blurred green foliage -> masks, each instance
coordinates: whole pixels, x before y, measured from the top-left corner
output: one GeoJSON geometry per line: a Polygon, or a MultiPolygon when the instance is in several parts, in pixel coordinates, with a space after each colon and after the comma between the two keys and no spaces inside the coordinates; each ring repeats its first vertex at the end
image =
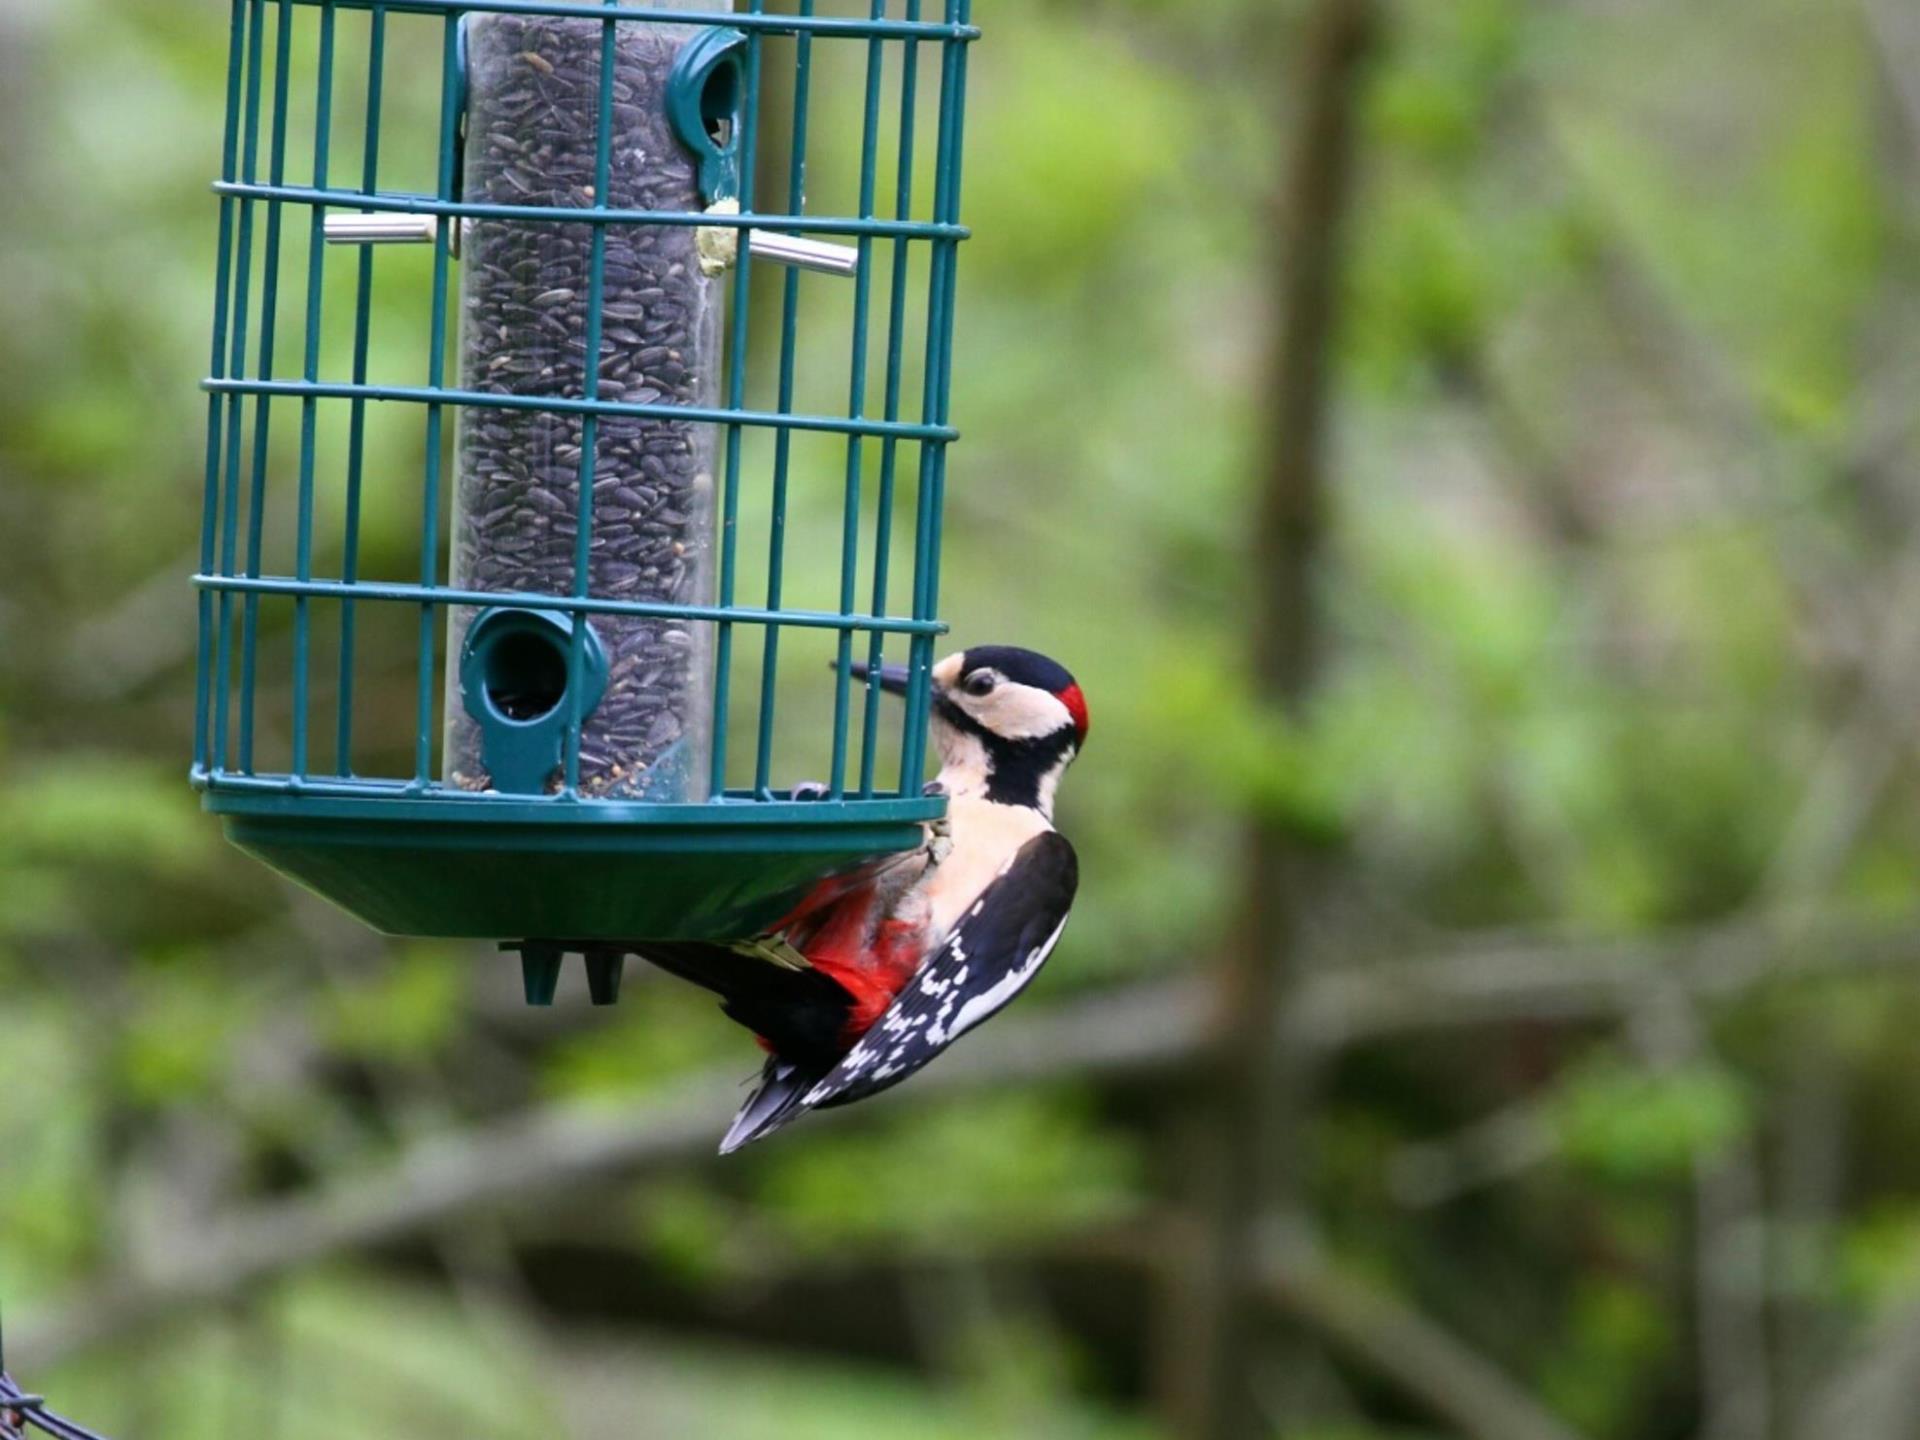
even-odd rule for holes
{"type": "MultiPolygon", "coordinates": [[[[1307,714],[1285,722],[1247,703],[1244,540],[1272,411],[1267,351],[1297,5],[1164,0],[982,6],[966,216],[945,607],[961,643],[1012,639],[1063,657],[1092,697],[1095,733],[1061,807],[1086,874],[1081,908],[1032,1006],[1205,968],[1230,936],[1243,824],[1274,819],[1329,866],[1311,957],[1322,970],[1519,943],[1644,947],[1647,966],[1751,959],[1688,947],[1707,926],[1834,913],[1908,923],[1920,907],[1920,784],[1897,680],[1910,661],[1917,125],[1849,5],[1392,3],[1363,104],[1361,195],[1347,232],[1329,535],[1319,570],[1325,664],[1307,714]]],[[[633,1107],[754,1055],[701,996],[649,982],[611,1017],[520,1013],[512,974],[487,948],[389,943],[364,935],[225,849],[185,789],[205,369],[225,12],[215,0],[31,0],[0,15],[0,124],[32,141],[0,148],[0,531],[11,539],[0,577],[0,1292],[21,1325],[234,1203],[373,1168],[403,1145],[549,1102],[633,1107]]],[[[333,1431],[348,1392],[371,1434],[524,1434],[530,1412],[570,1434],[1135,1436],[1147,1375],[1069,1327],[1026,1287],[979,1280],[1159,1217],[1185,1179],[1154,1110],[1177,1096],[1075,1085],[926,1106],[883,1101],[864,1123],[458,1228],[415,1254],[325,1268],[31,1377],[101,1424],[153,1437],[333,1431]],[[762,1285],[883,1261],[942,1278],[912,1329],[921,1372],[709,1343],[762,1285]],[[502,1252],[564,1236],[705,1299],[706,1328],[608,1321],[543,1291],[559,1341],[502,1252]]],[[[1698,1388],[1692,1190],[1700,1173],[1760,1156],[1764,1301],[1849,1337],[1920,1295],[1912,983],[1892,970],[1727,1001],[1683,1060],[1652,1056],[1641,1027],[1532,1017],[1467,1038],[1377,1042],[1328,1066],[1297,1166],[1326,1234],[1360,1272],[1448,1321],[1592,1437],[1664,1437],[1698,1388]],[[1516,1105],[1537,1119],[1536,1148],[1422,1206],[1386,1179],[1410,1145],[1473,1158],[1472,1127],[1516,1105]]],[[[375,408],[368,568],[411,564],[419,427],[375,408]]],[[[796,446],[794,550],[837,543],[843,451],[796,446]]],[[[361,725],[371,748],[407,745],[409,657],[370,642],[361,725]]],[[[398,257],[378,294],[376,371],[417,369],[419,268],[398,257]]],[[[1429,1434],[1353,1376],[1328,1382],[1351,1417],[1293,1433],[1334,1440],[1429,1434]]],[[[783,766],[808,765],[830,704],[816,652],[797,644],[783,766]]],[[[845,388],[832,299],[811,291],[804,383],[845,388]]],[[[856,136],[817,131],[819,184],[845,183],[856,136]]],[[[429,100],[399,86],[389,127],[430,140],[429,100]]],[[[426,31],[396,24],[399,75],[432,48],[426,31]]],[[[1816,968],[1846,956],[1788,939],[1779,963],[1816,968]]],[[[428,151],[394,156],[397,187],[428,151]]]]}

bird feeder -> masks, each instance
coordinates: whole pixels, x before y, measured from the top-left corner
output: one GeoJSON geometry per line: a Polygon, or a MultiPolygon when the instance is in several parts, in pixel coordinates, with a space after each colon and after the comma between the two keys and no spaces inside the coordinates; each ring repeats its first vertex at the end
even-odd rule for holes
{"type": "Polygon", "coordinates": [[[657,2],[644,7],[538,0],[234,0],[227,92],[199,592],[195,783],[239,847],[390,935],[497,939],[524,955],[530,999],[550,999],[562,955],[585,954],[596,1001],[616,993],[624,944],[641,940],[741,938],[777,920],[811,884],[917,846],[944,802],[921,794],[949,420],[948,397],[970,0],[874,0],[843,16],[657,2]],[[813,774],[774,774],[782,710],[780,640],[797,629],[834,637],[834,709],[813,774]],[[856,201],[814,214],[805,187],[816,70],[835,46],[859,84],[856,201]],[[844,445],[840,545],[786,553],[796,434],[844,445]],[[798,406],[802,285],[845,287],[845,404],[798,406]],[[376,295],[417,294],[417,372],[383,374],[376,295]],[[369,708],[366,655],[374,632],[404,637],[406,701],[369,708]],[[400,414],[418,426],[418,469],[376,473],[369,436],[400,414]],[[367,516],[414,516],[405,569],[369,551],[367,516]],[[434,159],[432,189],[386,189],[381,168],[409,142],[434,159]],[[783,174],[757,174],[763,93],[781,97],[783,174]],[[751,743],[729,746],[740,667],[761,675],[751,743]],[[766,534],[764,577],[748,594],[740,535],[752,519],[766,534]],[[907,662],[912,679],[904,711],[880,703],[881,661],[907,662]],[[756,278],[779,293],[777,335],[754,338],[756,278]],[[805,610],[782,604],[808,578],[839,603],[805,610]],[[435,134],[394,136],[394,114],[433,114],[435,134]]]}

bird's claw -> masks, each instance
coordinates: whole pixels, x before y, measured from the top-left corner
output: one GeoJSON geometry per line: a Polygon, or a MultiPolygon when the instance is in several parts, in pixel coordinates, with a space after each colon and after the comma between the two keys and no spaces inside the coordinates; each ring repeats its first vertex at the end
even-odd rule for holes
{"type": "Polygon", "coordinates": [[[830,787],[823,782],[813,781],[805,781],[794,785],[790,791],[790,800],[797,802],[814,802],[826,799],[831,793],[830,787]]]}
{"type": "MultiPolygon", "coordinates": [[[[927,849],[930,864],[937,867],[947,859],[954,847],[951,815],[944,812],[940,817],[927,823],[927,849]]],[[[945,798],[948,793],[945,786],[937,780],[924,785],[922,793],[925,798],[945,798]]]]}

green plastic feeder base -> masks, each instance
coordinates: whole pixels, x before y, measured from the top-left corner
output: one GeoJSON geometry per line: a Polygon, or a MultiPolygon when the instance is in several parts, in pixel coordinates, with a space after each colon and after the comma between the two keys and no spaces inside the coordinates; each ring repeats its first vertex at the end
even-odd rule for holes
{"type": "Polygon", "coordinates": [[[923,844],[922,822],[938,817],[944,802],[938,799],[718,803],[682,805],[438,797],[288,795],[215,789],[204,798],[236,846],[385,934],[417,937],[582,942],[652,940],[732,940],[757,933],[781,917],[824,874],[844,871],[923,844]]]}

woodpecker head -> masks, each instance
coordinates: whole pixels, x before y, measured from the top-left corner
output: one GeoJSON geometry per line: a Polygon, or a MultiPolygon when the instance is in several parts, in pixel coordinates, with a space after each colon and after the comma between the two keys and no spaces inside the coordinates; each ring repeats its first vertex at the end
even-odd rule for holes
{"type": "MultiPolygon", "coordinates": [[[[949,655],[931,670],[932,732],[943,762],[942,779],[951,795],[979,794],[998,803],[1032,806],[1050,817],[1059,779],[1084,745],[1090,726],[1087,706],[1078,684],[1064,667],[1032,650],[988,645],[949,655]]],[[[880,671],[880,685],[891,692],[905,694],[910,676],[907,667],[887,666],[880,671]]]]}

